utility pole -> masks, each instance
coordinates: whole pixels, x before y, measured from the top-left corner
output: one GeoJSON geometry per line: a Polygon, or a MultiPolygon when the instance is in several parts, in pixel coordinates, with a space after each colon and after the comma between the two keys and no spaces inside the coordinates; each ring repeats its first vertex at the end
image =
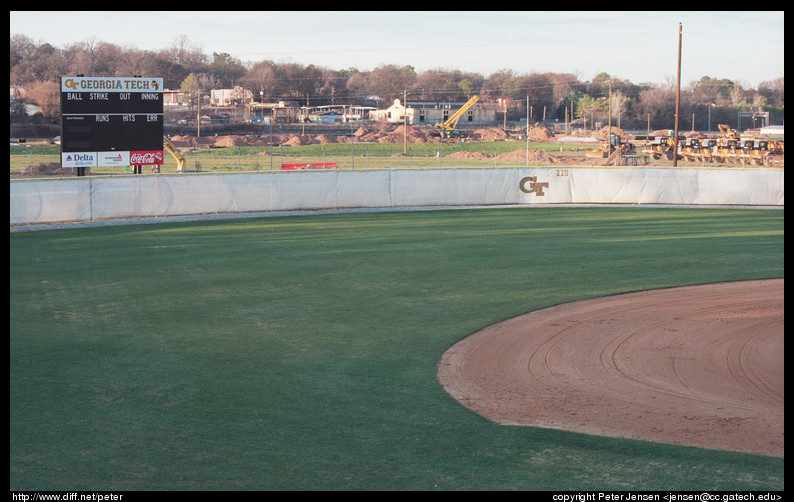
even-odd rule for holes
{"type": "Polygon", "coordinates": [[[404,90],[404,97],[403,101],[404,113],[404,154],[407,154],[407,109],[408,111],[407,104],[407,90],[404,90]]]}
{"type": "Polygon", "coordinates": [[[197,92],[197,137],[200,137],[201,119],[201,92],[200,87],[198,87],[197,92]]]}
{"type": "Polygon", "coordinates": [[[612,145],[611,136],[612,132],[611,129],[612,107],[611,109],[612,103],[612,79],[610,75],[609,84],[608,107],[608,131],[607,136],[608,152],[608,156],[611,156],[612,150],[612,145]]]}
{"type": "Polygon", "coordinates": [[[682,32],[682,26],[679,22],[678,55],[677,84],[676,104],[675,121],[674,153],[673,166],[677,167],[679,123],[680,99],[681,64],[681,54],[682,32]]]}

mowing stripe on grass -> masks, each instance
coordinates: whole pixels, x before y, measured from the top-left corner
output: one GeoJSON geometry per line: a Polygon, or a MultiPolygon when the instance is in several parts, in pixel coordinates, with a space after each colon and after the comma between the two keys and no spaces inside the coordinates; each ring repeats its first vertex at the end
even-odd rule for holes
{"type": "Polygon", "coordinates": [[[483,326],[539,308],[584,298],[687,284],[783,277],[783,211],[651,208],[510,208],[498,209],[322,215],[11,233],[10,240],[10,353],[11,489],[543,489],[566,490],[606,489],[783,490],[783,459],[597,437],[542,429],[497,426],[465,409],[445,393],[436,379],[436,364],[447,347],[483,326]]]}

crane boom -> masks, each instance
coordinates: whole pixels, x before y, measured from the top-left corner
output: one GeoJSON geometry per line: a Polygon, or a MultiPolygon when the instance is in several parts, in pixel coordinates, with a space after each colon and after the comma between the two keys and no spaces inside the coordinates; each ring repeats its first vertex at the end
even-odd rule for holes
{"type": "Polygon", "coordinates": [[[164,136],[163,139],[163,143],[164,149],[170,153],[174,157],[177,162],[177,172],[183,172],[185,167],[185,159],[182,153],[168,138],[164,136]]]}
{"type": "Polygon", "coordinates": [[[434,127],[440,128],[448,132],[455,130],[455,128],[460,117],[479,100],[479,97],[475,95],[470,99],[457,111],[443,123],[436,123],[434,127]]]}

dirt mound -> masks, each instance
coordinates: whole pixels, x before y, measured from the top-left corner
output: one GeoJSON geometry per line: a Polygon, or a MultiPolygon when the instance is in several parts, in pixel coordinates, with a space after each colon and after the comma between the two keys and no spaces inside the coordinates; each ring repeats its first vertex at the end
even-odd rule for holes
{"type": "Polygon", "coordinates": [[[553,132],[549,129],[545,127],[537,126],[535,127],[531,127],[529,131],[529,138],[533,141],[549,141],[553,140],[555,136],[553,132]]]}
{"type": "Polygon", "coordinates": [[[373,137],[376,139],[381,136],[387,134],[391,131],[391,127],[384,124],[377,124],[370,126],[366,127],[362,126],[352,134],[355,138],[373,137]]]}
{"type": "Polygon", "coordinates": [[[337,143],[339,142],[339,138],[338,136],[330,135],[319,135],[315,137],[314,142],[321,144],[337,143]]]}
{"type": "Polygon", "coordinates": [[[364,127],[361,127],[354,132],[353,132],[352,136],[356,138],[359,138],[375,134],[378,132],[364,127]]]}
{"type": "Polygon", "coordinates": [[[459,151],[445,156],[445,158],[456,159],[484,160],[491,159],[493,158],[492,155],[486,153],[465,151],[459,151]]]}
{"type": "MultiPolygon", "coordinates": [[[[527,158],[527,154],[526,150],[515,150],[517,151],[503,153],[496,156],[496,161],[515,162],[525,162],[527,158]]],[[[536,153],[541,153],[533,150],[529,152],[529,158],[530,162],[536,162],[536,153]]]]}
{"type": "Polygon", "coordinates": [[[487,128],[477,129],[469,136],[473,139],[481,141],[497,141],[504,140],[508,138],[508,134],[502,129],[493,127],[495,128],[487,128]]]}
{"type": "Polygon", "coordinates": [[[292,138],[290,136],[280,135],[246,136],[240,135],[230,135],[199,137],[178,135],[169,139],[177,148],[184,149],[207,147],[225,148],[223,147],[243,147],[247,146],[251,147],[264,146],[274,145],[283,144],[292,138]]]}
{"type": "Polygon", "coordinates": [[[177,148],[193,148],[215,146],[215,144],[218,139],[216,136],[208,137],[180,136],[175,136],[169,139],[177,148]]]}
{"type": "Polygon", "coordinates": [[[407,140],[410,143],[425,143],[433,141],[429,131],[411,126],[400,126],[392,130],[385,126],[381,127],[369,128],[362,127],[357,130],[353,134],[357,142],[366,143],[401,143],[407,140]]]}
{"type": "Polygon", "coordinates": [[[70,175],[74,172],[72,168],[62,168],[59,162],[54,162],[50,163],[44,163],[28,166],[24,171],[24,175],[29,176],[47,176],[63,174],[66,175],[70,175]]]}
{"type": "MultiPolygon", "coordinates": [[[[528,159],[531,164],[570,164],[577,163],[570,157],[555,156],[542,151],[536,150],[530,150],[528,159]]],[[[518,151],[509,152],[497,155],[495,160],[509,162],[520,162],[522,163],[527,161],[527,154],[526,150],[516,150],[518,151]]]]}
{"type": "Polygon", "coordinates": [[[177,148],[192,148],[195,144],[195,138],[187,136],[175,136],[169,139],[177,148]]]}
{"type": "Polygon", "coordinates": [[[212,146],[219,147],[232,147],[247,146],[247,142],[246,142],[244,137],[240,136],[223,136],[217,138],[212,146]]]}
{"type": "Polygon", "coordinates": [[[353,134],[353,136],[357,142],[370,142],[372,143],[379,142],[380,138],[384,136],[385,133],[381,131],[367,129],[362,127],[353,134]]]}
{"type": "Polygon", "coordinates": [[[623,130],[615,126],[611,126],[606,126],[601,129],[593,133],[593,136],[603,141],[608,140],[610,134],[614,134],[618,135],[622,138],[628,140],[629,134],[623,130]]]}
{"type": "Polygon", "coordinates": [[[281,143],[284,146],[301,146],[311,144],[313,137],[304,135],[292,135],[288,140],[281,143]]]}
{"type": "Polygon", "coordinates": [[[399,143],[406,140],[410,143],[426,143],[432,141],[432,137],[428,131],[410,126],[403,126],[401,125],[387,135],[388,140],[387,142],[399,143]]]}
{"type": "MultiPolygon", "coordinates": [[[[509,139],[509,134],[500,128],[495,127],[491,128],[484,128],[475,130],[471,135],[472,139],[484,141],[501,141],[509,139]]],[[[530,127],[529,134],[530,139],[534,141],[550,141],[554,139],[555,135],[551,129],[541,126],[530,127]]]]}

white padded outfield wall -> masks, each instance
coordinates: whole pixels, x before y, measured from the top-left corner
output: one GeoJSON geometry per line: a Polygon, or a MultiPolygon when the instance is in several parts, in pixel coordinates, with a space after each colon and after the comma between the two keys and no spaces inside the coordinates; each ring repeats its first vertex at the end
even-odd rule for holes
{"type": "Polygon", "coordinates": [[[337,170],[248,173],[152,175],[116,177],[83,177],[74,179],[14,181],[10,182],[10,224],[15,225],[137,217],[156,217],[201,214],[311,209],[411,207],[416,206],[443,206],[582,203],[595,204],[623,203],[628,204],[741,205],[784,206],[784,174],[782,169],[702,168],[529,168],[496,168],[348,171],[337,170]]]}

